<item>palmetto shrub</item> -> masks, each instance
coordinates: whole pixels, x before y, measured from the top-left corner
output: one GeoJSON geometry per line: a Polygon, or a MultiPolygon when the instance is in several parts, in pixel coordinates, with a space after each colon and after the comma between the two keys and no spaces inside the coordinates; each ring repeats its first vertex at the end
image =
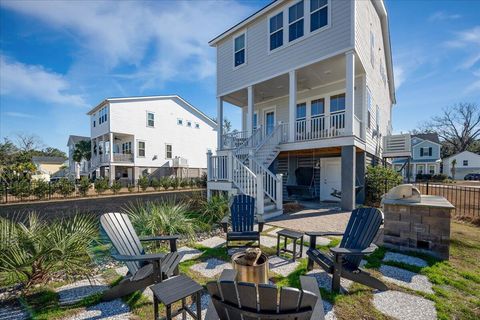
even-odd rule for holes
{"type": "Polygon", "coordinates": [[[188,218],[189,206],[184,203],[176,203],[172,201],[166,201],[164,202],[139,202],[127,206],[124,211],[128,214],[136,231],[141,235],[173,235],[178,234],[183,235],[190,239],[193,239],[195,232],[195,220],[188,218]]]}
{"type": "Polygon", "coordinates": [[[161,177],[160,183],[163,189],[168,190],[170,187],[171,186],[170,179],[169,177],[163,177],[162,179],[161,177]]]}
{"type": "Polygon", "coordinates": [[[0,217],[0,283],[21,282],[27,288],[33,285],[46,282],[54,272],[61,270],[66,276],[88,274],[91,268],[92,257],[89,249],[97,234],[98,230],[95,220],[91,217],[77,215],[72,218],[59,219],[49,222],[40,220],[36,214],[31,213],[25,222],[15,218],[11,221],[0,217]]]}
{"type": "Polygon", "coordinates": [[[114,194],[116,194],[121,190],[122,186],[122,184],[118,181],[114,180],[116,181],[113,181],[111,186],[110,187],[110,188],[114,194]]]}
{"type": "Polygon", "coordinates": [[[138,182],[138,184],[142,190],[142,191],[146,191],[149,186],[150,183],[148,177],[144,176],[143,176],[139,178],[137,184],[138,182]]]}
{"type": "Polygon", "coordinates": [[[108,182],[109,181],[103,178],[97,178],[94,183],[95,192],[99,193],[97,194],[101,194],[104,192],[109,188],[108,182]]]}
{"type": "Polygon", "coordinates": [[[181,179],[180,182],[180,187],[183,188],[188,187],[189,185],[189,180],[187,179],[181,179]]]}
{"type": "Polygon", "coordinates": [[[199,192],[191,196],[190,204],[192,208],[200,213],[201,220],[205,223],[210,225],[218,222],[229,213],[229,200],[227,196],[216,195],[212,196],[210,200],[207,200],[203,193],[199,192]]]}
{"type": "Polygon", "coordinates": [[[152,178],[151,183],[150,183],[152,187],[156,192],[161,186],[160,180],[156,178],[152,178]]]}
{"type": "Polygon", "coordinates": [[[171,187],[175,190],[178,189],[178,188],[180,184],[180,179],[178,178],[172,178],[170,179],[170,183],[171,187]]]}
{"type": "Polygon", "coordinates": [[[80,180],[78,185],[78,189],[79,191],[82,196],[86,196],[87,195],[90,188],[91,188],[91,184],[89,178],[85,176],[83,176],[80,180]]]}

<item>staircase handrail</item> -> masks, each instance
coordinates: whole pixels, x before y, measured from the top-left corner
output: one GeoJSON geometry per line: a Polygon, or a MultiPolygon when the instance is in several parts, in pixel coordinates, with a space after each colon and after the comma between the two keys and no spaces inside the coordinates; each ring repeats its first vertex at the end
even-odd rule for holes
{"type": "Polygon", "coordinates": [[[236,148],[235,153],[235,155],[239,155],[241,154],[248,153],[247,151],[250,149],[256,148],[256,144],[255,141],[258,140],[262,141],[261,138],[263,130],[262,131],[262,126],[260,126],[255,129],[254,130],[252,134],[246,141],[236,148]],[[244,153],[240,152],[242,151],[246,151],[244,153]]]}
{"type": "Polygon", "coordinates": [[[238,157],[234,156],[233,161],[232,171],[233,169],[232,180],[233,182],[242,193],[256,198],[257,193],[256,186],[257,179],[257,175],[241,161],[238,157]]]}
{"type": "Polygon", "coordinates": [[[262,177],[265,173],[263,186],[264,192],[273,202],[277,203],[277,192],[282,192],[277,189],[277,182],[279,182],[279,178],[266,167],[262,164],[257,161],[252,157],[249,157],[249,161],[251,162],[253,171],[256,175],[262,174],[262,177]]]}

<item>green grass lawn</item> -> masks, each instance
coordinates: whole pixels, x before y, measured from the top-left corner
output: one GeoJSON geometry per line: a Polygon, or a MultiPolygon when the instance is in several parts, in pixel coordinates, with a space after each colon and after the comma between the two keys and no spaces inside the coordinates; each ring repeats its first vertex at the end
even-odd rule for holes
{"type": "MultiPolygon", "coordinates": [[[[439,319],[480,319],[480,228],[461,223],[453,222],[451,235],[450,260],[441,262],[424,255],[416,255],[428,261],[428,266],[424,268],[413,267],[392,262],[383,263],[403,268],[426,275],[433,284],[434,294],[423,294],[388,283],[390,289],[418,295],[434,301],[438,314],[439,319]]],[[[369,288],[355,283],[347,294],[333,294],[321,289],[323,299],[334,304],[337,319],[391,319],[375,310],[372,303],[373,291],[369,288]]],[[[21,303],[29,309],[34,319],[58,319],[66,315],[77,312],[90,305],[98,303],[99,296],[90,297],[68,308],[59,306],[57,294],[53,291],[55,284],[39,289],[21,299],[21,303]]],[[[210,280],[191,270],[192,265],[210,258],[215,258],[230,261],[224,247],[211,249],[199,246],[194,246],[204,252],[198,258],[181,263],[180,272],[188,275],[203,285],[210,280]]],[[[153,307],[150,301],[139,293],[135,293],[123,299],[131,307],[132,313],[140,319],[153,319],[153,307]]],[[[272,280],[279,286],[288,286],[299,287],[299,277],[307,272],[306,268],[307,260],[303,258],[294,272],[285,277],[272,274],[272,280]]],[[[386,251],[383,247],[379,249],[367,259],[367,266],[373,274],[380,275],[377,270],[386,251]]],[[[121,278],[112,270],[107,270],[103,275],[106,280],[113,284],[121,278]]],[[[100,256],[105,255],[106,247],[100,247],[95,249],[100,256]]],[[[337,238],[328,246],[318,247],[323,250],[327,250],[330,246],[339,244],[337,238]]],[[[275,248],[261,248],[268,254],[275,254],[275,248]]]]}

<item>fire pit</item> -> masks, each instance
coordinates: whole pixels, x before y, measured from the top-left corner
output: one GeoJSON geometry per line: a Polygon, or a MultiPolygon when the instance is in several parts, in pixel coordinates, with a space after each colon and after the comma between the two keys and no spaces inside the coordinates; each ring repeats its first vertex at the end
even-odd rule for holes
{"type": "Polygon", "coordinates": [[[268,259],[266,255],[262,253],[260,249],[257,248],[248,249],[243,252],[239,252],[232,255],[232,263],[233,269],[237,271],[237,282],[251,282],[259,284],[262,283],[267,284],[269,283],[268,276],[269,268],[268,259]]]}

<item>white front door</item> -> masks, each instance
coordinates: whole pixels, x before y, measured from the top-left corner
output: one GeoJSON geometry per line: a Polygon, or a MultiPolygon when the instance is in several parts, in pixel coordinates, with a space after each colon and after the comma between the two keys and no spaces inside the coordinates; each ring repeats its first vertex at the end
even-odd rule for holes
{"type": "Polygon", "coordinates": [[[340,201],[340,199],[331,195],[334,190],[341,191],[341,158],[327,158],[321,159],[320,180],[321,180],[320,187],[320,201],[340,201]]]}

